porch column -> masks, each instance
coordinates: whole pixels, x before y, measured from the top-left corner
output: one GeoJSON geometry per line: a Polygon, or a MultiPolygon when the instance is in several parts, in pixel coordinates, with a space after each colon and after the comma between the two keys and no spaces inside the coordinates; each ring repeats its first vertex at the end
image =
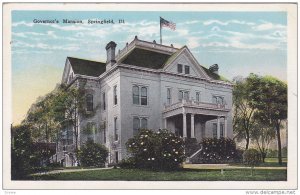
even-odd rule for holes
{"type": "Polygon", "coordinates": [[[228,137],[227,132],[227,117],[224,117],[224,129],[225,133],[224,131],[224,137],[227,138],[228,137]]]}
{"type": "Polygon", "coordinates": [[[191,138],[195,138],[195,132],[194,119],[194,114],[191,114],[191,138]]]}
{"type": "Polygon", "coordinates": [[[183,113],[183,137],[186,138],[187,136],[187,130],[186,117],[186,113],[183,113]]]}
{"type": "Polygon", "coordinates": [[[219,140],[220,136],[220,118],[218,115],[217,120],[217,137],[219,140]]]}
{"type": "Polygon", "coordinates": [[[164,123],[164,129],[167,129],[167,118],[165,118],[163,119],[164,123]]]}

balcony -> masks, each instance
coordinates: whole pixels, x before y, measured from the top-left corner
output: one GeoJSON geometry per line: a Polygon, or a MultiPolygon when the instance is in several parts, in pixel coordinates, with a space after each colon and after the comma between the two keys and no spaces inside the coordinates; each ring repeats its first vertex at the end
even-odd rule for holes
{"type": "Polygon", "coordinates": [[[167,117],[185,112],[188,113],[200,114],[209,115],[224,115],[224,114],[229,112],[230,110],[229,106],[225,104],[218,104],[203,102],[199,102],[192,100],[185,100],[183,99],[182,101],[172,104],[168,105],[164,105],[163,114],[167,117]]]}

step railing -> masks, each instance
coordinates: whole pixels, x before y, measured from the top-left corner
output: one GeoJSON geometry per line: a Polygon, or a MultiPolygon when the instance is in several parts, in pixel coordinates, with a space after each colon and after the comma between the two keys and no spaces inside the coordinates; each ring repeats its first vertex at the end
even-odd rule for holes
{"type": "Polygon", "coordinates": [[[193,158],[202,151],[203,148],[202,145],[201,145],[199,150],[198,150],[189,157],[187,157],[186,162],[187,163],[191,163],[191,159],[193,158]]]}

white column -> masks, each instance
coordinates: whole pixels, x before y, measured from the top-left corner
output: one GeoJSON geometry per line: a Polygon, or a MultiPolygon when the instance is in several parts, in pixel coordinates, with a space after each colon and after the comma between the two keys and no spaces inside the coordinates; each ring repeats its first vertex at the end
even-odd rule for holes
{"type": "Polygon", "coordinates": [[[191,114],[191,138],[195,138],[195,132],[194,119],[194,114],[191,114]]]}
{"type": "Polygon", "coordinates": [[[220,136],[220,118],[218,115],[217,120],[217,137],[219,140],[220,136]]]}
{"type": "Polygon", "coordinates": [[[186,138],[187,136],[187,130],[186,117],[186,113],[183,113],[183,137],[186,138]]]}
{"type": "Polygon", "coordinates": [[[225,133],[224,131],[224,137],[227,138],[228,137],[227,132],[227,117],[224,117],[224,129],[225,133]]]}
{"type": "Polygon", "coordinates": [[[164,129],[167,129],[167,118],[162,119],[164,120],[164,129]]]}

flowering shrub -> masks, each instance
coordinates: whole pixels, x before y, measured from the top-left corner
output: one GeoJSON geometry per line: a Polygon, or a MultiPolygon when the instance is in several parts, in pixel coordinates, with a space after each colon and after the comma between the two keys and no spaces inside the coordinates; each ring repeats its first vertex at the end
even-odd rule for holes
{"type": "Polygon", "coordinates": [[[202,150],[200,154],[201,159],[200,160],[204,163],[217,163],[232,162],[236,160],[238,153],[236,149],[236,145],[234,141],[232,139],[226,138],[219,138],[221,139],[213,138],[206,138],[202,140],[201,144],[203,149],[202,150]]]}
{"type": "Polygon", "coordinates": [[[106,147],[100,144],[94,143],[94,142],[90,140],[86,142],[87,143],[80,148],[82,149],[78,151],[78,158],[82,166],[85,166],[90,167],[88,166],[103,167],[105,164],[106,159],[108,156],[108,151],[106,147]]]}
{"type": "Polygon", "coordinates": [[[132,156],[132,160],[134,161],[135,167],[140,168],[146,168],[164,170],[170,170],[178,168],[185,158],[184,155],[184,142],[182,138],[178,137],[173,133],[166,130],[160,130],[156,132],[150,130],[144,129],[139,131],[139,133],[132,138],[127,141],[126,146],[128,151],[132,156]]]}

